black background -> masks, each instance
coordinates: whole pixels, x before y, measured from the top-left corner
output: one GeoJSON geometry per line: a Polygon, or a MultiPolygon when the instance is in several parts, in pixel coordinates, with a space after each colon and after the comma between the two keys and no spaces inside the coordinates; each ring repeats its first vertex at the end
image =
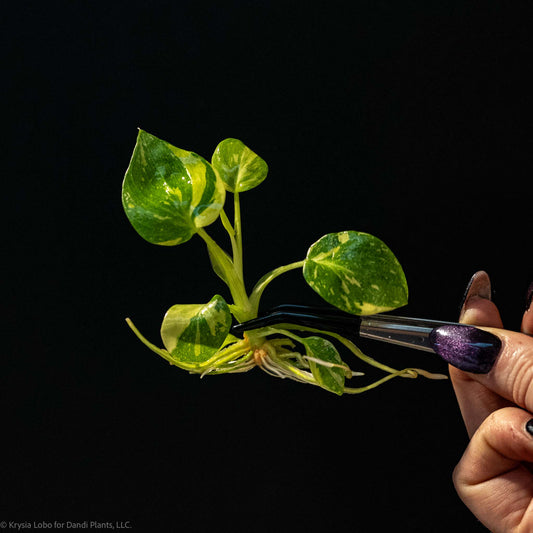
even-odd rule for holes
{"type": "MultiPolygon", "coordinates": [[[[201,379],[170,367],[138,342],[123,320],[129,315],[146,336],[156,342],[163,313],[173,304],[203,302],[226,289],[212,272],[200,238],[173,249],[145,243],[130,226],[121,208],[120,185],[140,127],[176,145],[208,157],[222,138],[239,137],[266,160],[271,171],[264,184],[242,196],[246,276],[250,287],[265,271],[303,258],[309,245],[325,233],[350,229],[370,232],[387,242],[402,263],[410,286],[410,301],[403,314],[455,321],[465,284],[478,268],[489,271],[506,326],[517,330],[528,284],[532,281],[531,254],[531,11],[527,2],[354,1],[350,2],[240,1],[219,2],[19,2],[4,20],[4,111],[3,282],[2,320],[5,330],[0,380],[2,444],[0,520],[128,521],[135,531],[484,531],[455,495],[450,474],[468,442],[449,382],[398,379],[361,396],[337,397],[320,389],[273,378],[259,371],[201,379]]],[[[317,303],[317,297],[295,271],[273,282],[262,299],[265,307],[280,303],[317,303]]],[[[365,352],[394,366],[419,366],[445,373],[444,363],[426,355],[367,342],[360,343],[365,352]]]]}

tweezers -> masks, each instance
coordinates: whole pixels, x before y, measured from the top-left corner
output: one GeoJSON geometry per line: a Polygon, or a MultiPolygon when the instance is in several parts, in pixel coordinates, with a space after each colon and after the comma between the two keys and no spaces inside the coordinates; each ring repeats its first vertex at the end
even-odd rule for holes
{"type": "Polygon", "coordinates": [[[267,313],[257,318],[232,326],[232,333],[237,334],[259,328],[284,324],[291,324],[321,330],[328,330],[342,335],[352,340],[359,337],[371,339],[424,351],[435,353],[451,365],[466,371],[477,373],[487,373],[492,367],[501,348],[501,341],[497,336],[473,326],[458,323],[383,314],[361,316],[351,315],[335,308],[285,304],[273,308],[267,313]]]}

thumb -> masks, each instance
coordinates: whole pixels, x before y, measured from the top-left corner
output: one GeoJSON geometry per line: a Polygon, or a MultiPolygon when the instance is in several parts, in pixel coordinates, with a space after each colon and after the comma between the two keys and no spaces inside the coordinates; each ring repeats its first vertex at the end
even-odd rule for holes
{"type": "Polygon", "coordinates": [[[533,515],[525,512],[533,499],[533,476],[523,462],[533,462],[533,437],[528,428],[533,425],[532,414],[515,407],[507,407],[493,412],[480,426],[473,436],[463,456],[454,471],[453,479],[456,490],[463,501],[478,518],[493,532],[504,531],[531,531],[533,527],[533,515]]]}

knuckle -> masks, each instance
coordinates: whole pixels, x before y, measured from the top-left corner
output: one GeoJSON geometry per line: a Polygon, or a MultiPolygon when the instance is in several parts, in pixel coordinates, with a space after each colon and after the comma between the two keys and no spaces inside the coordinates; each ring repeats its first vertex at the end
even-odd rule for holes
{"type": "Polygon", "coordinates": [[[452,472],[452,482],[454,487],[458,494],[461,494],[462,490],[462,477],[461,472],[462,468],[461,466],[461,462],[459,462],[454,468],[452,472]]]}
{"type": "Polygon", "coordinates": [[[533,410],[533,357],[529,350],[526,350],[523,344],[519,343],[514,348],[511,355],[513,362],[512,370],[509,374],[507,379],[510,381],[510,385],[513,400],[520,406],[533,410]]]}

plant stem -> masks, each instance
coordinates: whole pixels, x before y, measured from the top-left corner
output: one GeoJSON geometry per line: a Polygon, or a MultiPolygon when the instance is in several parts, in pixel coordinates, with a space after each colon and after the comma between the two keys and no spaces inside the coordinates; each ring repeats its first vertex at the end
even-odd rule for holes
{"type": "Polygon", "coordinates": [[[240,323],[254,317],[251,304],[245,289],[244,282],[242,276],[236,267],[234,262],[232,262],[224,251],[207,233],[203,227],[197,230],[198,235],[204,240],[213,258],[217,262],[217,266],[223,271],[223,279],[230,290],[235,306],[235,310],[234,315],[240,323]]]}
{"type": "Polygon", "coordinates": [[[258,311],[260,298],[267,285],[275,278],[284,273],[294,269],[302,268],[304,264],[304,260],[300,261],[276,268],[262,277],[255,286],[250,295],[250,300],[255,316],[258,311]]]}
{"type": "Polygon", "coordinates": [[[170,353],[166,350],[160,348],[155,345],[146,339],[140,332],[133,323],[130,318],[125,318],[128,325],[139,339],[144,344],[151,350],[159,355],[169,362],[172,365],[178,366],[181,368],[189,369],[181,365],[171,357],[170,353]]]}
{"type": "Polygon", "coordinates": [[[234,261],[235,267],[241,278],[244,280],[243,271],[243,257],[242,234],[241,212],[240,207],[240,202],[239,193],[235,191],[234,194],[234,229],[236,245],[236,250],[234,250],[234,255],[233,259],[234,261]]]}
{"type": "Polygon", "coordinates": [[[231,345],[224,349],[220,350],[209,360],[199,365],[198,370],[203,371],[216,368],[228,362],[238,358],[244,355],[250,351],[250,346],[246,340],[241,340],[232,345],[231,345]]]}

